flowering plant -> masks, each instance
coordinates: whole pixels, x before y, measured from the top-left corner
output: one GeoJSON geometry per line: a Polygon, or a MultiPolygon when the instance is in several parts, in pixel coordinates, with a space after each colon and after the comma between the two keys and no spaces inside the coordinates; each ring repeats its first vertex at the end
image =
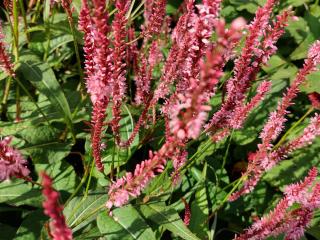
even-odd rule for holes
{"type": "Polygon", "coordinates": [[[285,2],[275,0],[240,2],[228,0],[177,1],[163,0],[82,0],[38,1],[8,0],[3,3],[3,18],[1,22],[0,47],[1,86],[0,195],[1,213],[7,221],[0,221],[6,230],[6,239],[265,239],[275,237],[287,239],[320,239],[319,231],[320,183],[317,179],[319,162],[320,108],[319,66],[320,62],[319,1],[307,3],[293,2],[291,6],[285,2]]]}

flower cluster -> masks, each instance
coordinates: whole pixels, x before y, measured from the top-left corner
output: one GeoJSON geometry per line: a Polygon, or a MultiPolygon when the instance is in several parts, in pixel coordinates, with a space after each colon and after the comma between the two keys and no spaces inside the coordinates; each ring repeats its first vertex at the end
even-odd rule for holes
{"type": "Polygon", "coordinates": [[[299,240],[304,234],[304,230],[309,225],[315,210],[320,207],[320,183],[315,183],[317,172],[317,168],[312,168],[309,172],[308,176],[305,178],[303,182],[287,186],[284,191],[285,196],[278,204],[272,212],[253,223],[253,225],[240,235],[235,237],[235,240],[259,240],[266,239],[271,236],[275,237],[283,233],[285,234],[285,240],[299,240]],[[298,205],[293,208],[294,204],[298,205]]]}
{"type": "Polygon", "coordinates": [[[222,67],[225,61],[225,56],[229,51],[229,47],[234,45],[241,37],[241,32],[245,25],[244,19],[236,19],[235,22],[241,21],[243,24],[231,24],[231,29],[226,29],[223,22],[216,22],[216,31],[218,35],[218,39],[215,46],[212,46],[212,49],[207,51],[206,58],[206,62],[200,62],[201,70],[200,80],[193,78],[190,74],[188,77],[189,87],[184,89],[184,93],[180,93],[173,95],[176,99],[171,98],[166,110],[170,120],[170,126],[172,133],[182,140],[189,139],[196,139],[199,135],[204,124],[207,119],[207,113],[212,109],[207,104],[210,96],[210,92],[213,92],[223,73],[222,71],[222,67]]]}
{"type": "Polygon", "coordinates": [[[24,177],[28,176],[30,172],[28,168],[27,167],[27,160],[23,157],[19,151],[12,147],[10,145],[12,138],[10,137],[5,137],[4,139],[0,140],[0,181],[3,181],[9,179],[13,177],[24,177]]]}
{"type": "Polygon", "coordinates": [[[260,135],[262,143],[258,145],[258,149],[249,160],[248,167],[245,173],[247,179],[244,183],[244,186],[237,192],[233,194],[230,200],[234,200],[243,194],[248,193],[253,190],[253,189],[265,171],[270,169],[272,167],[280,160],[284,158],[289,153],[310,143],[319,133],[319,116],[317,115],[313,118],[310,125],[305,130],[303,135],[294,141],[282,147],[276,151],[273,151],[273,147],[272,142],[279,136],[283,129],[286,121],[285,115],[288,114],[288,107],[292,105],[294,99],[299,91],[299,87],[306,79],[307,75],[316,70],[316,67],[319,62],[320,51],[316,51],[320,49],[320,41],[316,41],[310,48],[308,57],[305,61],[303,68],[298,73],[295,79],[287,90],[278,106],[276,110],[270,114],[269,118],[260,135]]]}
{"type": "Polygon", "coordinates": [[[257,10],[255,18],[249,26],[246,41],[239,58],[235,60],[234,77],[228,80],[226,87],[227,91],[226,95],[226,99],[223,103],[219,111],[214,114],[206,128],[207,132],[214,134],[219,134],[219,131],[224,132],[228,132],[228,129],[237,129],[241,127],[245,118],[255,105],[256,105],[260,102],[268,89],[268,87],[264,87],[263,93],[258,92],[252,103],[246,106],[244,102],[247,94],[260,69],[261,65],[266,64],[272,55],[276,50],[275,44],[284,32],[284,29],[287,25],[287,23],[292,14],[291,10],[286,10],[281,14],[277,16],[277,20],[270,25],[269,23],[272,11],[276,1],[268,0],[265,5],[257,10]]]}
{"type": "Polygon", "coordinates": [[[63,208],[62,207],[59,203],[59,193],[55,191],[53,187],[52,186],[52,181],[50,177],[45,173],[42,173],[42,186],[43,188],[42,193],[45,198],[45,200],[43,203],[44,213],[51,218],[50,227],[51,232],[50,233],[52,236],[54,240],[72,240],[72,232],[68,227],[65,222],[65,218],[62,212],[63,208]]]}
{"type": "Polygon", "coordinates": [[[167,160],[177,155],[180,149],[183,144],[176,139],[170,138],[156,153],[150,152],[149,155],[149,159],[144,161],[137,165],[133,173],[129,172],[124,176],[113,183],[109,188],[108,194],[109,198],[105,206],[110,209],[114,206],[117,207],[123,206],[123,205],[128,203],[130,197],[136,197],[140,195],[142,190],[146,187],[149,182],[155,177],[157,173],[161,173],[163,171],[166,164],[167,160]]]}
{"type": "Polygon", "coordinates": [[[89,2],[86,0],[82,0],[82,6],[79,18],[79,27],[84,33],[84,38],[85,42],[84,46],[85,58],[85,62],[86,84],[93,104],[92,123],[93,128],[92,131],[92,144],[93,154],[97,168],[101,171],[103,171],[103,165],[101,161],[101,136],[103,129],[103,123],[106,116],[105,111],[108,105],[112,90],[112,84],[111,71],[112,73],[111,58],[112,52],[109,46],[110,42],[107,36],[110,30],[108,23],[108,14],[106,10],[106,2],[101,0],[92,2],[93,8],[92,12],[90,9],[89,2]]]}

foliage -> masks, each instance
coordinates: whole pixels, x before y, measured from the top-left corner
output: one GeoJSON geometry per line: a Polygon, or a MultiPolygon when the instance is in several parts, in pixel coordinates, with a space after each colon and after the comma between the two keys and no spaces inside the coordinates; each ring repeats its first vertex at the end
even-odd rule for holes
{"type": "MultiPolygon", "coordinates": [[[[247,166],[247,157],[260,142],[259,135],[270,112],[275,109],[285,90],[293,80],[307,55],[309,46],[320,37],[320,6],[318,0],[293,0],[283,1],[275,7],[275,14],[292,5],[297,20],[290,20],[285,33],[277,43],[278,50],[262,68],[249,92],[249,97],[253,96],[259,82],[265,79],[271,80],[272,87],[261,104],[252,111],[242,129],[235,130],[225,139],[215,145],[205,133],[187,143],[188,159],[181,172],[181,177],[176,184],[172,183],[173,164],[169,161],[163,171],[156,175],[137,198],[131,199],[129,204],[109,211],[105,206],[109,197],[107,193],[113,181],[124,176],[143,160],[148,159],[150,150],[157,152],[165,142],[165,124],[159,104],[154,106],[156,121],[152,120],[152,112],[147,122],[140,130],[129,147],[120,147],[109,124],[113,117],[112,104],[107,107],[102,137],[102,141],[107,146],[101,153],[104,172],[96,170],[93,153],[91,113],[94,107],[85,88],[84,72],[83,33],[77,28],[81,4],[80,0],[72,0],[72,19],[70,28],[70,17],[59,2],[52,6],[50,1],[14,1],[12,9],[2,6],[1,16],[5,38],[14,66],[15,78],[6,72],[0,72],[1,119],[0,124],[0,137],[13,136],[12,143],[27,158],[31,180],[13,179],[0,183],[0,239],[48,239],[48,217],[43,214],[41,188],[41,172],[45,171],[53,180],[53,187],[60,192],[60,201],[64,206],[63,213],[75,239],[230,239],[253,223],[255,218],[273,209],[282,197],[285,186],[302,179],[313,165],[320,169],[320,139],[316,140],[311,146],[296,151],[265,174],[253,192],[233,202],[227,202],[230,195],[237,190],[241,177],[247,166]],[[186,199],[191,209],[190,225],[186,226],[183,221],[185,206],[181,198],[186,199]]],[[[309,93],[320,92],[320,71],[309,75],[287,117],[286,130],[278,139],[286,135],[286,140],[293,139],[300,134],[309,121],[304,116],[311,106],[308,97],[309,93]]],[[[126,75],[128,88],[121,109],[121,120],[119,124],[120,139],[128,140],[143,112],[143,107],[136,104],[134,97],[135,90],[133,70],[128,67],[126,75]]],[[[228,25],[239,16],[251,21],[258,7],[266,2],[261,0],[224,0],[222,6],[221,15],[228,25]]],[[[221,105],[224,93],[224,82],[232,73],[232,64],[228,62],[215,96],[210,99],[211,115],[221,105]]],[[[137,33],[144,22],[143,1],[132,1],[130,20],[137,33]]],[[[303,239],[320,239],[320,215],[318,210],[303,239]]],[[[180,5],[182,1],[168,0],[166,10],[174,26],[181,11],[180,5]]],[[[152,73],[153,79],[160,79],[163,62],[159,62],[152,73]]],[[[160,51],[167,58],[170,46],[169,42],[160,51]]],[[[139,47],[144,43],[139,38],[134,40],[139,47]]],[[[114,15],[108,20],[112,23],[114,15]]],[[[115,13],[114,8],[108,10],[115,13]]]]}

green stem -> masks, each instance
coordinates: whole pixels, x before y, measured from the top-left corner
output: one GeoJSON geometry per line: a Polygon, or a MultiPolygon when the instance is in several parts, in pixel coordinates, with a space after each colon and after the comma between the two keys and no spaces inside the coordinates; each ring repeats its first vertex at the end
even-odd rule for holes
{"type": "Polygon", "coordinates": [[[88,196],[89,189],[91,182],[93,171],[93,170],[95,166],[94,160],[92,160],[91,165],[90,173],[86,188],[84,196],[83,200],[84,199],[88,196]]]}
{"type": "Polygon", "coordinates": [[[16,122],[20,122],[21,120],[21,111],[20,96],[20,89],[19,85],[16,85],[16,122]]]}
{"type": "Polygon", "coordinates": [[[23,2],[23,0],[19,0],[19,5],[21,10],[22,18],[23,16],[24,28],[26,29],[24,29],[27,41],[28,44],[30,42],[30,38],[29,34],[27,30],[28,30],[28,25],[27,21],[26,14],[23,2]]]}
{"type": "Polygon", "coordinates": [[[213,216],[215,216],[216,212],[220,209],[222,208],[225,203],[234,192],[238,189],[239,185],[245,181],[247,177],[246,175],[242,175],[242,177],[240,177],[240,178],[236,180],[236,183],[230,191],[225,197],[219,205],[219,206],[216,207],[208,217],[205,221],[204,223],[208,223],[213,216]]]}
{"type": "Polygon", "coordinates": [[[202,147],[200,154],[199,152],[199,148],[196,153],[194,153],[192,157],[182,166],[171,176],[172,181],[176,175],[182,173],[187,169],[193,165],[195,160],[197,160],[199,156],[201,156],[211,145],[212,144],[213,144],[210,138],[209,138],[206,143],[205,142],[203,149],[202,147]]]}
{"type": "Polygon", "coordinates": [[[312,107],[310,108],[309,108],[307,112],[296,122],[292,125],[288,131],[282,136],[278,143],[274,146],[273,150],[279,149],[278,148],[282,145],[280,144],[284,143],[289,134],[302,122],[313,112],[314,108],[312,107]]]}
{"type": "Polygon", "coordinates": [[[85,182],[88,176],[89,170],[91,168],[86,168],[84,176],[82,178],[80,183],[72,194],[67,200],[64,205],[65,206],[67,206],[69,203],[79,191],[85,182]]]}
{"type": "MultiPolygon", "coordinates": [[[[76,31],[72,17],[72,15],[68,17],[69,24],[73,38],[73,42],[76,56],[78,71],[79,71],[80,81],[79,87],[82,93],[82,98],[84,98],[85,93],[85,89],[84,76],[81,65],[81,60],[79,50],[79,48],[76,36],[76,31]]],[[[69,15],[68,14],[67,10],[65,10],[67,15],[69,15]]]]}
{"type": "Polygon", "coordinates": [[[36,8],[35,13],[32,18],[31,22],[34,23],[35,23],[36,20],[40,14],[41,2],[41,0],[38,0],[36,4],[36,8]]]}
{"type": "Polygon", "coordinates": [[[12,80],[12,77],[8,77],[10,78],[7,78],[5,87],[4,92],[4,93],[1,105],[1,115],[4,115],[6,111],[7,106],[7,102],[9,94],[11,84],[12,80]]]}
{"type": "Polygon", "coordinates": [[[15,58],[15,62],[16,64],[19,60],[19,11],[17,3],[17,1],[15,0],[12,1],[13,5],[13,28],[14,46],[14,50],[13,48],[15,58]]]}
{"type": "Polygon", "coordinates": [[[46,116],[37,103],[33,98],[32,96],[22,83],[20,81],[17,76],[16,78],[15,76],[15,79],[22,89],[27,95],[35,105],[40,114],[42,115],[45,120],[45,122],[46,120],[49,126],[50,124],[50,123],[46,116]]]}

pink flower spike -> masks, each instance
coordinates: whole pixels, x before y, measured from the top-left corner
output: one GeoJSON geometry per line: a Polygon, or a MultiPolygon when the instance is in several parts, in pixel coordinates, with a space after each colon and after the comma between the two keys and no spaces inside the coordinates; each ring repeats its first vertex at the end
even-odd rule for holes
{"type": "Polygon", "coordinates": [[[114,19],[112,23],[112,28],[114,36],[113,44],[114,48],[112,58],[114,62],[112,69],[113,75],[112,73],[113,88],[112,92],[113,102],[112,112],[113,114],[113,118],[111,122],[112,129],[116,139],[117,144],[119,145],[121,140],[120,139],[119,131],[120,127],[119,123],[121,119],[121,109],[122,102],[124,98],[127,86],[126,85],[126,63],[125,58],[127,54],[126,38],[128,34],[127,29],[127,21],[126,14],[131,2],[129,1],[117,0],[115,4],[118,11],[115,15],[114,19]]]}
{"type": "Polygon", "coordinates": [[[251,99],[249,103],[243,106],[241,105],[237,107],[234,111],[234,116],[231,122],[231,127],[235,129],[240,129],[242,126],[249,113],[262,101],[267,93],[271,88],[271,82],[267,81],[263,81],[259,86],[257,90],[257,94],[251,99]]]}
{"type": "Polygon", "coordinates": [[[265,216],[253,223],[252,226],[243,233],[238,236],[235,236],[234,240],[259,240],[266,239],[270,237],[275,237],[281,234],[285,234],[285,240],[299,240],[304,234],[305,228],[307,228],[310,224],[314,211],[320,207],[320,183],[314,183],[317,175],[317,168],[312,168],[309,172],[307,177],[301,182],[296,184],[292,184],[286,187],[284,197],[278,204],[275,209],[265,216]],[[292,204],[297,204],[297,207],[291,209],[292,204]]]}
{"type": "Polygon", "coordinates": [[[19,178],[28,176],[30,172],[28,168],[27,167],[27,161],[22,155],[19,151],[12,147],[10,145],[12,138],[10,137],[5,137],[4,139],[0,140],[0,181],[2,181],[15,177],[19,178]]]}
{"type": "Polygon", "coordinates": [[[285,158],[287,154],[310,143],[315,137],[319,135],[319,116],[316,114],[314,118],[312,118],[311,124],[306,128],[303,135],[295,140],[286,145],[279,148],[278,150],[272,151],[273,146],[272,141],[278,137],[284,128],[284,124],[286,121],[285,115],[288,113],[287,108],[293,104],[293,100],[297,95],[299,91],[299,86],[305,81],[308,74],[315,71],[317,66],[320,62],[320,52],[316,52],[320,47],[320,41],[318,41],[310,47],[308,57],[305,61],[303,66],[299,71],[295,79],[287,90],[278,106],[276,110],[270,113],[268,121],[264,126],[260,136],[262,143],[258,145],[258,149],[253,160],[249,162],[246,173],[247,177],[243,187],[231,197],[232,201],[236,199],[240,196],[252,191],[260,179],[264,172],[272,168],[276,163],[285,158]]]}
{"type": "Polygon", "coordinates": [[[161,32],[161,28],[163,24],[165,15],[166,5],[167,0],[153,0],[152,3],[146,3],[146,10],[145,15],[148,19],[146,21],[147,25],[144,30],[142,34],[145,36],[150,37],[150,36],[159,34],[161,32]]]}
{"type": "Polygon", "coordinates": [[[126,175],[111,184],[109,188],[108,194],[109,198],[106,204],[106,208],[118,207],[122,206],[128,203],[130,197],[136,197],[140,195],[142,191],[155,176],[163,171],[167,160],[175,156],[180,147],[181,143],[172,138],[170,138],[161,148],[161,149],[154,153],[150,152],[148,160],[143,161],[137,165],[133,173],[127,171],[126,175]]]}
{"type": "MultiPolygon", "coordinates": [[[[234,70],[235,74],[233,78],[229,79],[227,83],[227,94],[225,102],[222,105],[220,110],[215,113],[206,127],[207,132],[214,133],[221,128],[232,128],[234,116],[236,109],[244,107],[244,101],[248,92],[260,69],[261,65],[266,63],[275,52],[276,49],[275,44],[284,32],[284,27],[286,26],[290,16],[292,15],[292,11],[284,11],[281,15],[277,16],[277,21],[274,21],[272,25],[268,25],[274,4],[278,1],[268,0],[265,5],[257,10],[255,18],[248,27],[248,36],[246,39],[245,45],[239,58],[235,62],[234,70]]],[[[235,127],[239,127],[237,123],[235,127]]]]}
{"type": "Polygon", "coordinates": [[[45,200],[43,203],[44,213],[51,218],[50,224],[51,236],[52,234],[54,240],[72,240],[72,232],[68,227],[65,222],[65,218],[62,212],[63,208],[59,203],[59,194],[52,186],[52,180],[46,173],[42,173],[42,184],[43,188],[42,193],[45,198],[45,200]]]}

